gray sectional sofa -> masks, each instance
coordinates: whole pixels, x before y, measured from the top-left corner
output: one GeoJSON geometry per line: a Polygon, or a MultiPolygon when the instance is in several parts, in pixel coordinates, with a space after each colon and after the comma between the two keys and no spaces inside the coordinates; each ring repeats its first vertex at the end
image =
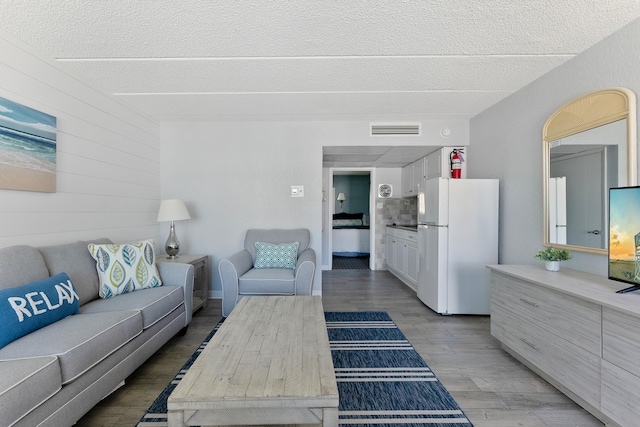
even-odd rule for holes
{"type": "MultiPolygon", "coordinates": [[[[99,297],[99,281],[95,262],[87,248],[89,242],[80,241],[73,243],[39,248],[21,245],[0,249],[0,291],[45,279],[63,272],[68,275],[75,288],[79,301],[79,312],[29,333],[0,348],[0,425],[5,426],[72,426],[95,405],[119,386],[127,377],[170,339],[190,324],[192,312],[193,266],[186,264],[157,262],[157,266],[163,285],[103,299],[99,297]]],[[[98,239],[94,243],[112,243],[106,239],[98,239]]],[[[44,303],[39,303],[32,308],[44,308],[44,303]]]]}

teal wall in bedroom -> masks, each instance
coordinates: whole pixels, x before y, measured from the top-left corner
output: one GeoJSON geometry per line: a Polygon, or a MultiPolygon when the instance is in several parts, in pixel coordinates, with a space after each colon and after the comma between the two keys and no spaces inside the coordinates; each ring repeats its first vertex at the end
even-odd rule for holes
{"type": "Polygon", "coordinates": [[[333,180],[335,191],[335,198],[341,192],[345,193],[347,199],[345,200],[343,209],[340,209],[340,203],[336,201],[335,213],[347,212],[345,213],[363,213],[368,216],[369,215],[370,175],[334,175],[333,180]]]}

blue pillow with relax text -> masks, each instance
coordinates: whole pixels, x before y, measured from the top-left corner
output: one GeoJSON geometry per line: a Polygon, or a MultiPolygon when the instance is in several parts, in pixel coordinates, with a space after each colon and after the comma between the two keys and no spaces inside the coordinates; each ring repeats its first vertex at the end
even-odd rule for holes
{"type": "Polygon", "coordinates": [[[79,298],[69,277],[66,273],[61,273],[52,277],[16,287],[0,290],[0,342],[0,348],[29,333],[78,312],[79,308],[79,298]]]}

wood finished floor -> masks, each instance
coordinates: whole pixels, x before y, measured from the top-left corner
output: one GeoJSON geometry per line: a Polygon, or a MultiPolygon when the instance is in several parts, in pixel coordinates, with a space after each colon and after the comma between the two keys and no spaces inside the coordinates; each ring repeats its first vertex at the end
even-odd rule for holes
{"type": "MultiPolygon", "coordinates": [[[[325,311],[387,311],[459,404],[476,427],[535,427],[542,426],[565,427],[574,426],[587,427],[604,425],[501,349],[499,343],[490,336],[490,321],[488,316],[441,316],[434,313],[418,300],[414,292],[386,271],[350,270],[323,271],[323,304],[325,311]]],[[[131,376],[123,387],[104,400],[78,422],[77,426],[99,426],[130,427],[135,425],[148,407],[189,357],[220,318],[220,300],[210,300],[207,307],[196,313],[186,335],[182,337],[175,337],[131,376]]]]}

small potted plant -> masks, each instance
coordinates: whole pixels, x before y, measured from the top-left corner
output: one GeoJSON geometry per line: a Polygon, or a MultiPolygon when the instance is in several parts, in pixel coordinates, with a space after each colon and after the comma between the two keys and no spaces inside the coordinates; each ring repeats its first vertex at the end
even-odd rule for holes
{"type": "Polygon", "coordinates": [[[560,261],[570,260],[572,257],[569,251],[565,249],[561,249],[552,247],[548,247],[543,250],[539,250],[535,257],[545,262],[545,268],[550,271],[559,271],[560,261]]]}

